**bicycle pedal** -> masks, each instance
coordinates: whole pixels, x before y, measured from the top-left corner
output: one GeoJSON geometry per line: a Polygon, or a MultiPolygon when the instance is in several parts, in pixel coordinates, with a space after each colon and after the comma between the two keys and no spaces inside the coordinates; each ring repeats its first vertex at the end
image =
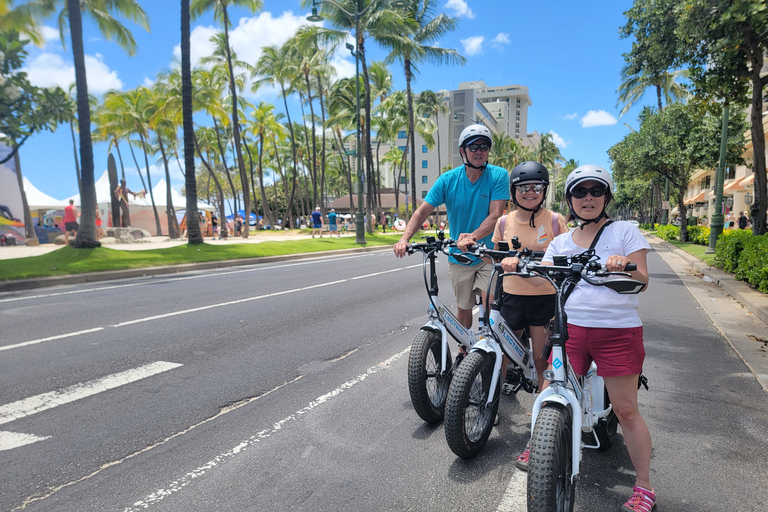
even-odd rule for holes
{"type": "Polygon", "coordinates": [[[502,386],[502,394],[507,395],[516,394],[517,392],[520,388],[520,383],[512,385],[514,384],[507,383],[505,382],[502,386]]]}

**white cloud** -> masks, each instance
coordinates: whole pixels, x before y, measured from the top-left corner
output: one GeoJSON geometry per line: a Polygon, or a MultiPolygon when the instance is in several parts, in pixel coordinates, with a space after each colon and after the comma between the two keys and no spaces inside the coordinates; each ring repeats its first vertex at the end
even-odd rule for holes
{"type": "MultiPolygon", "coordinates": [[[[61,56],[53,53],[43,52],[30,62],[28,67],[23,69],[27,74],[31,84],[41,87],[51,87],[60,86],[65,90],[75,82],[74,64],[65,61],[61,56]]],[[[96,54],[95,56],[85,55],[85,62],[89,93],[100,94],[112,89],[122,90],[123,84],[118,77],[117,72],[110,69],[103,61],[102,55],[96,54]]]]}
{"type": "Polygon", "coordinates": [[[464,53],[469,56],[471,56],[480,53],[482,50],[482,45],[484,41],[484,36],[472,36],[465,39],[460,40],[460,41],[464,47],[464,53]]]}
{"type": "MultiPolygon", "coordinates": [[[[258,16],[240,18],[236,27],[230,31],[230,43],[238,59],[254,66],[262,54],[262,48],[274,44],[280,46],[295,34],[299,27],[306,24],[306,19],[301,16],[296,16],[291,11],[287,11],[274,19],[271,12],[263,12],[258,16]]],[[[192,67],[199,66],[200,58],[213,54],[214,46],[210,39],[222,29],[217,26],[196,26],[190,36],[190,46],[192,67]]],[[[340,77],[348,72],[349,62],[339,58],[339,62],[332,62],[339,72],[340,77]]],[[[265,87],[259,92],[258,97],[275,95],[277,91],[269,87],[265,87]]],[[[179,61],[181,60],[180,45],[175,45],[173,52],[174,57],[179,61]]],[[[245,87],[246,94],[250,96],[250,82],[245,87]]],[[[349,76],[354,75],[354,63],[352,63],[352,72],[349,76]]]]}
{"type": "Polygon", "coordinates": [[[60,35],[59,34],[59,30],[49,26],[45,25],[41,27],[41,33],[47,43],[48,42],[56,40],[59,40],[60,35]]]}
{"type": "Polygon", "coordinates": [[[548,132],[552,135],[552,139],[555,144],[560,148],[564,149],[567,148],[568,144],[560,135],[553,131],[548,132]]]}
{"type": "Polygon", "coordinates": [[[470,19],[474,19],[475,15],[468,5],[465,0],[448,0],[444,7],[447,9],[453,10],[455,15],[458,17],[465,16],[470,19]]]}
{"type": "Polygon", "coordinates": [[[505,45],[510,44],[510,38],[508,33],[499,33],[492,41],[493,48],[501,49],[505,45]]]}
{"type": "Polygon", "coordinates": [[[562,116],[563,119],[569,120],[573,120],[577,118],[578,116],[577,112],[572,114],[570,114],[562,116]]]}
{"type": "Polygon", "coordinates": [[[581,126],[584,127],[607,126],[613,125],[617,123],[617,119],[611,114],[603,110],[593,111],[595,110],[590,110],[581,119],[581,126]]]}

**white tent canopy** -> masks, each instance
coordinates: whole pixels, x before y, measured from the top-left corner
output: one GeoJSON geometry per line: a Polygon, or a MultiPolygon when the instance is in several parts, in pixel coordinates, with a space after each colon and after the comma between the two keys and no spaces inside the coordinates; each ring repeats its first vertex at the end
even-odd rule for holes
{"type": "MultiPolygon", "coordinates": [[[[109,182],[108,172],[105,170],[101,177],[97,180],[95,184],[97,204],[110,203],[111,197],[111,192],[109,182]]],[[[167,205],[166,194],[166,180],[162,178],[152,190],[156,207],[164,207],[167,205]]],[[[174,209],[186,209],[186,197],[171,187],[172,202],[174,209]]],[[[145,198],[134,198],[129,193],[128,200],[131,206],[152,206],[152,202],[148,192],[145,198]]],[[[198,210],[215,211],[214,207],[202,202],[198,202],[198,210]]],[[[74,199],[75,205],[80,206],[80,194],[76,194],[64,200],[64,204],[68,204],[69,199],[74,199]]]]}
{"type": "Polygon", "coordinates": [[[38,189],[25,177],[23,177],[23,185],[30,211],[63,209],[68,203],[68,201],[58,200],[44,193],[38,189]]]}

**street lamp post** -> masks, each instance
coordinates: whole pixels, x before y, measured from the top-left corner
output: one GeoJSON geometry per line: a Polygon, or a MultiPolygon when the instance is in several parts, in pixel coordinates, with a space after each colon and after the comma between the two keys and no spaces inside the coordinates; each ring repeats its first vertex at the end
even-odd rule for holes
{"type": "Polygon", "coordinates": [[[724,220],[723,211],[723,191],[724,177],[726,162],[726,150],[728,131],[728,124],[729,108],[727,102],[724,106],[721,136],[720,155],[719,165],[716,171],[715,182],[715,195],[714,210],[710,218],[710,231],[709,246],[704,253],[711,254],[716,252],[716,244],[718,236],[723,232],[724,220]]]}
{"type": "Polygon", "coordinates": [[[318,13],[317,4],[330,3],[347,16],[355,24],[355,47],[347,43],[347,47],[355,58],[356,64],[356,154],[358,185],[358,205],[356,217],[356,244],[366,245],[365,232],[363,202],[363,188],[364,178],[362,170],[361,159],[360,100],[360,89],[359,85],[360,77],[359,64],[360,58],[364,58],[359,49],[360,18],[366,13],[373,3],[369,4],[366,8],[361,9],[361,0],[356,0],[356,8],[354,13],[348,12],[336,2],[332,0],[313,0],[312,14],[306,18],[308,21],[319,22],[325,19],[318,13]]]}

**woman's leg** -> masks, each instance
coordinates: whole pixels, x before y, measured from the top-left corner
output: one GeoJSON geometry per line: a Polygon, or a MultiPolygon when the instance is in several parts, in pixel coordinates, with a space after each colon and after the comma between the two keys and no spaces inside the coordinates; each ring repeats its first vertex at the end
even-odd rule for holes
{"type": "Polygon", "coordinates": [[[638,375],[629,375],[616,377],[603,377],[609,394],[614,411],[618,417],[628,452],[636,472],[636,485],[652,491],[649,473],[652,450],[652,444],[649,430],[639,411],[637,400],[638,386],[638,375]]]}

